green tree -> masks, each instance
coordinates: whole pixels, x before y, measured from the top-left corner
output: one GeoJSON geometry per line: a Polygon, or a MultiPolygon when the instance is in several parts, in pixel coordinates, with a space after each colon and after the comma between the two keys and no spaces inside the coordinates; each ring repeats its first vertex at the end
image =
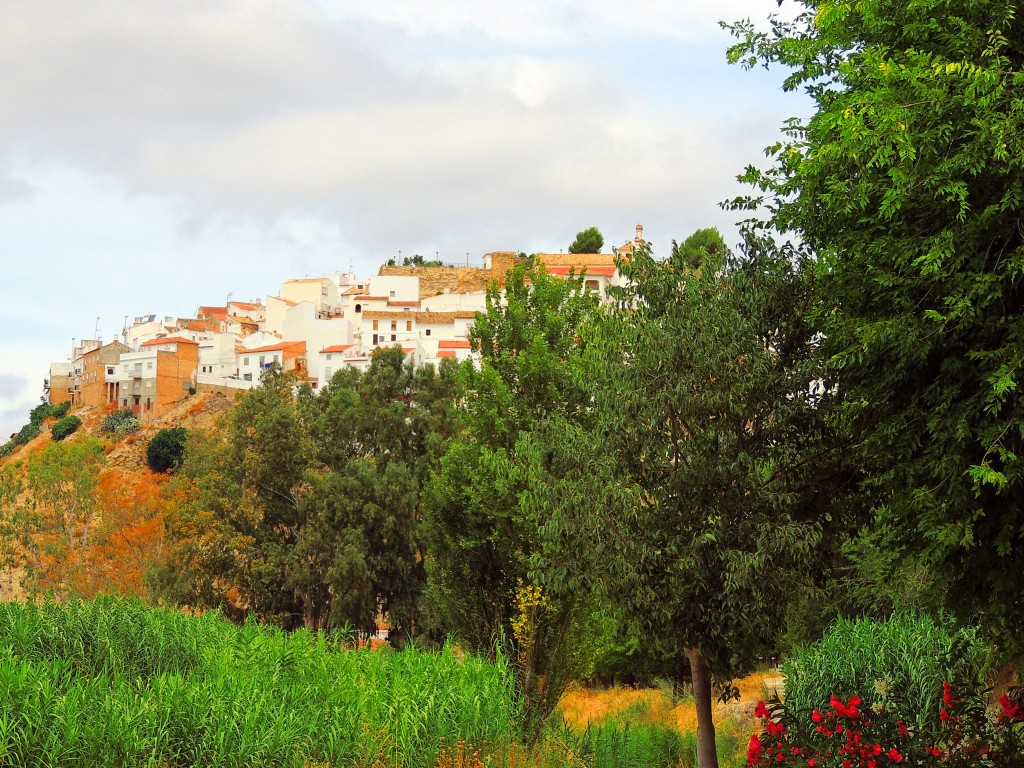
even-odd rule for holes
{"type": "Polygon", "coordinates": [[[454,365],[417,370],[405,363],[399,348],[377,352],[366,373],[344,369],[318,395],[275,367],[234,409],[225,443],[189,441],[178,483],[184,500],[168,534],[184,566],[174,573],[164,568],[156,578],[165,584],[164,593],[186,603],[226,607],[230,613],[249,612],[287,627],[327,628],[347,624],[365,632],[375,631],[379,614],[386,614],[397,637],[420,631],[419,600],[425,578],[418,536],[420,487],[444,447],[454,384],[454,365]]]}
{"type": "Polygon", "coordinates": [[[51,427],[51,435],[53,440],[58,442],[61,441],[78,430],[82,423],[79,417],[72,415],[67,415],[55,422],[51,427]]]}
{"type": "Polygon", "coordinates": [[[511,644],[524,706],[526,739],[534,739],[570,679],[588,672],[593,660],[592,638],[600,624],[592,595],[551,578],[558,555],[541,547],[540,530],[544,522],[544,509],[526,498],[529,487],[553,480],[539,427],[555,413],[568,420],[587,418],[589,400],[578,369],[585,331],[597,308],[597,297],[584,290],[581,278],[561,280],[548,276],[542,267],[527,270],[522,264],[509,272],[504,295],[495,285],[488,291],[486,312],[479,314],[469,336],[474,350],[480,357],[480,367],[465,366],[462,373],[463,428],[460,437],[451,444],[425,494],[424,525],[431,604],[443,628],[476,650],[490,653],[502,637],[511,644]]]}
{"type": "Polygon", "coordinates": [[[717,261],[729,255],[730,252],[719,230],[712,227],[697,230],[683,241],[682,244],[672,243],[673,254],[678,256],[685,263],[694,268],[698,268],[706,258],[710,257],[717,261]]]}
{"type": "Polygon", "coordinates": [[[569,253],[574,254],[595,254],[600,253],[604,243],[604,237],[597,227],[591,227],[577,233],[576,237],[569,247],[569,253]]]}
{"type": "Polygon", "coordinates": [[[729,57],[746,65],[779,63],[791,70],[785,87],[806,90],[815,105],[810,119],[789,121],[789,139],[769,149],[774,165],[766,170],[748,169],[744,178],[755,187],[754,196],[734,202],[737,207],[767,206],[769,217],[752,225],[795,235],[820,259],[822,323],[834,380],[843,399],[845,427],[855,436],[867,480],[863,487],[886,548],[920,558],[934,573],[947,605],[966,617],[980,618],[1011,647],[1024,639],[1024,512],[1019,502],[1024,485],[1024,400],[1018,383],[1024,356],[1024,106],[1019,97],[1024,78],[1024,33],[1017,3],[1009,0],[879,0],[858,4],[813,1],[793,23],[774,23],[766,33],[745,22],[731,27],[740,40],[729,57]]]}
{"type": "Polygon", "coordinates": [[[588,378],[594,382],[599,424],[589,435],[570,431],[562,438],[580,469],[560,493],[572,495],[571,485],[601,474],[601,467],[586,457],[605,447],[604,464],[614,463],[615,476],[601,482],[623,485],[618,495],[583,485],[575,494],[588,501],[556,508],[574,517],[552,516],[547,534],[563,541],[586,536],[596,562],[579,557],[580,579],[601,578],[626,617],[662,659],[678,664],[675,676],[691,678],[697,710],[699,765],[717,766],[712,709],[712,677],[723,684],[749,668],[773,644],[781,626],[788,597],[796,592],[822,535],[817,468],[831,453],[822,422],[828,392],[820,386],[814,331],[800,317],[807,300],[806,273],[781,259],[759,258],[738,263],[709,255],[697,271],[677,248],[668,261],[659,262],[643,247],[619,266],[630,283],[618,293],[618,305],[594,335],[588,378]]]}
{"type": "Polygon", "coordinates": [[[188,431],[184,426],[166,429],[160,429],[148,444],[146,451],[146,461],[151,470],[158,473],[163,473],[176,468],[181,464],[184,454],[188,431]]]}
{"type": "Polygon", "coordinates": [[[78,570],[85,567],[82,558],[98,520],[95,493],[101,470],[106,461],[102,443],[94,438],[70,442],[56,442],[48,445],[39,453],[29,457],[26,468],[28,498],[26,504],[15,511],[14,523],[27,572],[29,586],[36,589],[50,590],[63,595],[73,588],[78,570]]]}

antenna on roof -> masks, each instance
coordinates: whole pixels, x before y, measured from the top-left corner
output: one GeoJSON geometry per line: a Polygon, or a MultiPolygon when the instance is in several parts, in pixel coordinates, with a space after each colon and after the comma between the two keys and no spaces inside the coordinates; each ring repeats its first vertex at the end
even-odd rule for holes
{"type": "Polygon", "coordinates": [[[97,316],[94,334],[94,338],[98,341],[100,340],[99,329],[99,323],[101,317],[97,316]]]}

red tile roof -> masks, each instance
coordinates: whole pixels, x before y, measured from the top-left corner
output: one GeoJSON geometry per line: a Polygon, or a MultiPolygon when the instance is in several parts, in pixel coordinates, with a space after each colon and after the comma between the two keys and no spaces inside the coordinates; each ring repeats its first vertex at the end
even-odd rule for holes
{"type": "Polygon", "coordinates": [[[142,343],[140,346],[152,346],[173,343],[181,343],[198,345],[198,342],[183,338],[184,337],[169,337],[165,338],[159,338],[150,340],[142,343]]]}
{"type": "Polygon", "coordinates": [[[455,358],[457,354],[455,350],[439,350],[436,357],[443,358],[455,358]]]}
{"type": "Polygon", "coordinates": [[[320,353],[332,353],[343,352],[355,346],[351,344],[344,344],[342,345],[335,345],[322,349],[320,353]]]}
{"type": "Polygon", "coordinates": [[[246,350],[241,354],[252,353],[258,353],[289,350],[293,349],[297,352],[304,353],[306,348],[306,341],[286,341],[273,345],[246,350]]]}
{"type": "Polygon", "coordinates": [[[297,302],[278,296],[270,296],[268,298],[277,300],[289,306],[295,306],[297,302]]]}
{"type": "Polygon", "coordinates": [[[441,340],[438,344],[438,349],[470,349],[471,347],[469,340],[441,340]]]}
{"type": "Polygon", "coordinates": [[[613,277],[616,271],[616,267],[599,265],[592,266],[578,265],[551,265],[546,267],[547,273],[553,276],[563,276],[568,275],[571,270],[578,276],[585,270],[587,276],[592,276],[613,277]]]}
{"type": "Polygon", "coordinates": [[[256,310],[261,308],[261,305],[253,303],[245,302],[238,302],[234,301],[229,303],[229,306],[235,307],[245,311],[251,311],[256,310]]]}
{"type": "Polygon", "coordinates": [[[402,301],[388,300],[388,306],[398,306],[415,307],[419,306],[419,301],[402,301]]]}

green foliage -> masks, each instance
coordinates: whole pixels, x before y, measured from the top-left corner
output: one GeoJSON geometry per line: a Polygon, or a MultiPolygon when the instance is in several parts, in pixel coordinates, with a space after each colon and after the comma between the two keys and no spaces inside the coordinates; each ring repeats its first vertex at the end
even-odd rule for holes
{"type": "Polygon", "coordinates": [[[901,614],[884,621],[867,620],[839,620],[819,643],[796,651],[783,663],[782,671],[785,676],[785,703],[790,710],[810,713],[815,708],[822,708],[834,695],[845,701],[854,696],[862,696],[864,703],[877,709],[885,703],[899,707],[904,720],[937,728],[942,701],[943,682],[954,682],[968,689],[978,689],[986,649],[974,630],[957,628],[922,615],[901,614]]]}
{"type": "Polygon", "coordinates": [[[112,434],[116,436],[120,436],[137,432],[140,426],[140,422],[131,409],[122,409],[106,416],[103,421],[100,429],[101,433],[112,434]]]}
{"type": "Polygon", "coordinates": [[[0,457],[10,455],[15,450],[41,434],[42,425],[47,418],[64,419],[70,407],[69,401],[53,407],[44,401],[30,411],[30,422],[24,426],[6,443],[0,446],[0,457]]]}
{"type": "Polygon", "coordinates": [[[662,724],[637,722],[624,722],[618,718],[590,726],[581,733],[573,733],[566,728],[562,733],[547,735],[547,740],[571,745],[571,752],[587,765],[602,768],[634,767],[639,768],[675,768],[684,763],[685,750],[684,737],[678,730],[662,724]]]}
{"type": "Polygon", "coordinates": [[[163,569],[153,577],[159,591],[175,601],[220,608],[231,614],[248,612],[283,626],[316,629],[349,625],[369,634],[376,631],[378,615],[386,614],[396,641],[424,631],[420,602],[425,576],[418,529],[420,489],[446,447],[452,428],[450,416],[454,393],[455,366],[414,368],[404,363],[399,349],[376,353],[367,372],[344,369],[317,395],[276,368],[234,409],[226,442],[191,439],[174,485],[186,498],[168,532],[180,567],[163,569]]]}
{"type": "Polygon", "coordinates": [[[1018,501],[1024,489],[1024,394],[1018,385],[1024,352],[1024,236],[1019,225],[1024,207],[1024,105],[1018,95],[1024,83],[1024,40],[1017,3],[1003,0],[848,3],[831,0],[804,3],[806,10],[792,23],[776,22],[768,33],[742,22],[731,28],[740,39],[729,58],[747,65],[778,63],[788,68],[787,89],[803,88],[815,102],[810,119],[789,121],[789,139],[770,148],[771,169],[748,169],[743,178],[756,188],[753,196],[734,202],[740,208],[768,207],[769,219],[752,226],[795,235],[819,258],[823,340],[843,407],[842,417],[865,473],[863,500],[878,511],[887,549],[916,555],[939,577],[934,585],[949,607],[965,617],[981,617],[1007,649],[1018,648],[1024,635],[1024,607],[1017,598],[1024,589],[1024,513],[1018,501]]]}
{"type": "Polygon", "coordinates": [[[477,651],[487,652],[502,638],[511,644],[524,706],[526,739],[533,741],[570,679],[588,676],[606,627],[593,592],[560,579],[558,552],[543,547],[540,532],[551,511],[545,506],[550,500],[531,496],[530,489],[551,483],[561,469],[548,462],[547,445],[565,438],[565,434],[551,435],[541,426],[554,416],[574,422],[587,417],[590,402],[578,373],[584,333],[598,307],[596,296],[584,290],[581,278],[561,280],[548,276],[543,269],[519,266],[508,273],[504,297],[495,285],[487,294],[487,311],[477,317],[469,338],[481,361],[479,370],[468,366],[462,371],[463,436],[450,447],[424,494],[423,536],[427,545],[430,601],[441,627],[477,651]]]}
{"type": "Polygon", "coordinates": [[[597,227],[591,227],[579,232],[574,240],[570,245],[568,251],[572,254],[595,254],[600,253],[604,243],[604,237],[597,227]]]}
{"type": "Polygon", "coordinates": [[[682,244],[672,243],[673,258],[682,261],[694,269],[700,267],[704,260],[709,257],[716,263],[728,257],[730,252],[718,228],[705,228],[697,230],[684,240],[682,244]]]}
{"type": "Polygon", "coordinates": [[[30,424],[38,426],[42,424],[47,418],[61,419],[67,414],[70,408],[70,402],[66,402],[56,405],[51,405],[47,402],[43,402],[30,411],[30,424]]]}
{"type": "Polygon", "coordinates": [[[82,422],[80,418],[71,414],[60,419],[51,426],[51,435],[53,440],[58,442],[63,440],[78,430],[82,422]]]}
{"type": "MultiPolygon", "coordinates": [[[[183,459],[188,432],[184,426],[159,430],[149,442],[146,451],[146,458],[147,464],[152,471],[159,473],[167,472],[180,466],[183,459]]],[[[121,427],[127,432],[130,425],[130,421],[121,418],[114,427],[121,427]]]]}
{"type": "Polygon", "coordinates": [[[299,631],[289,634],[253,623],[234,627],[212,612],[197,618],[121,600],[105,599],[90,603],[0,604],[0,715],[3,762],[10,765],[136,767],[159,765],[217,766],[226,765],[377,765],[434,768],[442,745],[460,740],[498,752],[507,746],[516,712],[510,677],[501,657],[494,663],[449,649],[430,655],[411,647],[400,653],[348,650],[326,635],[299,631]]]}
{"type": "Polygon", "coordinates": [[[820,499],[808,484],[833,448],[822,424],[828,397],[816,384],[820,371],[811,328],[798,316],[808,290],[805,273],[769,257],[735,264],[710,260],[695,272],[677,250],[667,262],[656,262],[644,248],[620,267],[631,281],[595,343],[591,369],[608,452],[632,498],[627,508],[578,509],[579,519],[560,523],[566,530],[613,530],[616,536],[594,538],[595,552],[609,564],[601,572],[616,582],[625,608],[663,658],[683,661],[685,650],[698,647],[715,674],[724,680],[748,668],[779,630],[787,595],[794,593],[822,535],[820,499]]]}

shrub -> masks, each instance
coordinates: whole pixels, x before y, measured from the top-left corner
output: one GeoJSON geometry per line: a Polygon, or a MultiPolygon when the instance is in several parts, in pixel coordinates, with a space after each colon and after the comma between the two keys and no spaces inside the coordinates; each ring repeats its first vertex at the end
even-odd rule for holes
{"type": "Polygon", "coordinates": [[[147,447],[146,456],[148,466],[155,472],[162,473],[178,467],[183,459],[185,444],[187,436],[187,429],[182,427],[167,429],[162,429],[152,438],[147,447]]]}
{"type": "Polygon", "coordinates": [[[62,418],[67,415],[71,405],[70,401],[66,401],[57,405],[50,406],[50,416],[57,419],[62,418]]]}
{"type": "Polygon", "coordinates": [[[808,712],[837,696],[845,699],[862,695],[867,705],[877,706],[885,703],[895,691],[903,698],[906,706],[920,717],[935,719],[939,710],[942,681],[952,681],[972,687],[978,686],[985,649],[973,629],[960,630],[927,617],[910,614],[895,616],[885,621],[863,619],[858,621],[838,620],[817,644],[797,651],[781,667],[786,678],[785,695],[787,708],[808,712]]]}
{"type": "Polygon", "coordinates": [[[763,733],[751,735],[747,753],[747,766],[805,765],[812,768],[878,768],[899,763],[915,766],[958,768],[981,765],[997,768],[1017,768],[1024,764],[1024,697],[1020,688],[1001,696],[997,712],[989,713],[986,708],[984,692],[977,688],[960,690],[944,681],[936,693],[939,700],[937,718],[923,718],[925,725],[920,727],[891,704],[865,705],[860,695],[844,700],[832,695],[828,704],[809,712],[800,712],[778,702],[769,707],[759,701],[754,713],[765,721],[763,733]]]}
{"type": "Polygon", "coordinates": [[[62,418],[51,426],[51,436],[54,441],[61,441],[78,430],[81,425],[81,419],[76,416],[69,415],[62,418]]]}
{"type": "Polygon", "coordinates": [[[103,433],[110,433],[119,436],[136,432],[140,428],[140,423],[134,414],[130,409],[123,409],[111,414],[104,418],[100,431],[103,433]]]}

